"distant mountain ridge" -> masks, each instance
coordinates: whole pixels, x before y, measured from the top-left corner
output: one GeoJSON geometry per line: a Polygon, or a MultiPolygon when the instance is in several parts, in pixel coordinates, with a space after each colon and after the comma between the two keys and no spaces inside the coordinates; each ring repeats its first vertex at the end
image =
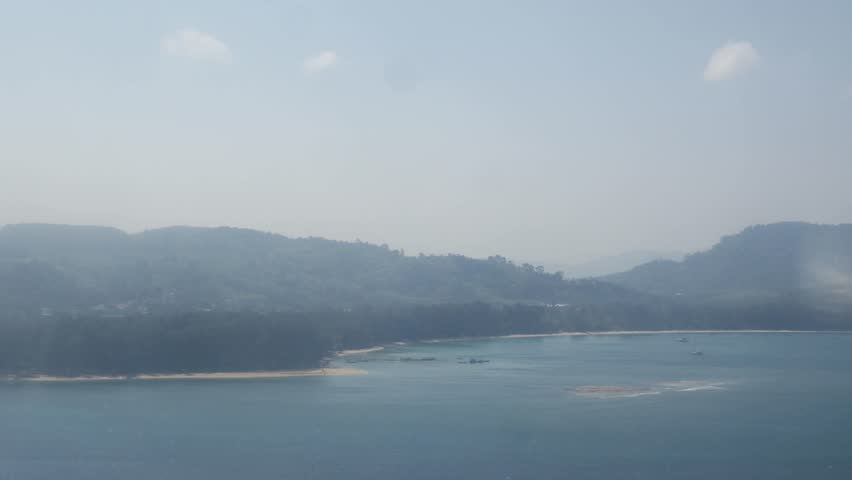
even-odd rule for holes
{"type": "Polygon", "coordinates": [[[459,255],[407,256],[386,246],[312,238],[294,238],[247,229],[171,227],[130,234],[114,228],[35,224],[8,225],[0,229],[0,313],[30,316],[65,312],[94,313],[107,317],[172,311],[317,311],[379,306],[480,302],[495,304],[656,304],[667,299],[680,301],[753,300],[805,299],[814,307],[842,302],[846,312],[852,304],[852,225],[819,225],[797,222],[753,226],[724,238],[709,250],[686,256],[682,261],[656,260],[624,272],[595,279],[569,280],[529,264],[518,265],[500,256],[477,260],[459,255]]]}
{"type": "Polygon", "coordinates": [[[519,334],[635,330],[707,330],[746,329],[852,331],[852,225],[820,225],[785,223],[751,227],[724,238],[710,250],[687,256],[683,261],[654,261],[606,279],[568,280],[528,264],[517,265],[497,255],[481,261],[457,255],[408,257],[385,246],[311,238],[293,238],[246,229],[173,227],[130,234],[112,228],[45,225],[12,225],[0,229],[0,374],[26,377],[41,373],[67,376],[271,370],[286,368],[319,368],[334,351],[400,342],[519,334]]]}
{"type": "Polygon", "coordinates": [[[646,263],[626,272],[607,276],[603,279],[623,286],[658,295],[717,296],[752,295],[777,295],[795,292],[840,300],[852,298],[852,224],[827,225],[798,222],[782,222],[772,224],[751,226],[737,234],[724,237],[709,250],[688,255],[681,261],[657,261],[646,263]]]}
{"type": "Polygon", "coordinates": [[[636,295],[624,288],[596,280],[570,281],[528,264],[516,265],[499,255],[481,260],[457,255],[412,257],[387,247],[358,242],[343,242],[317,238],[294,238],[247,229],[227,228],[168,227],[131,235],[115,228],[40,224],[17,224],[0,228],[0,308],[48,314],[53,310],[93,309],[117,315],[159,309],[294,311],[412,303],[447,303],[480,301],[490,303],[561,303],[606,301],[636,295]]]}
{"type": "Polygon", "coordinates": [[[683,252],[644,250],[635,250],[597,258],[584,262],[569,264],[558,262],[541,262],[555,271],[562,271],[567,278],[583,278],[600,277],[626,271],[646,263],[657,260],[681,260],[684,256],[683,252]]]}

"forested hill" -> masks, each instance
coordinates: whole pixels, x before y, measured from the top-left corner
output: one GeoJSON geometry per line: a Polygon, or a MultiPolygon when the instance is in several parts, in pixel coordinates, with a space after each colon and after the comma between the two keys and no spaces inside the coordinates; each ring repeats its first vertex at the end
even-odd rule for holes
{"type": "Polygon", "coordinates": [[[848,302],[852,295],[852,224],[830,225],[787,222],[749,227],[737,234],[723,237],[720,242],[707,251],[689,255],[682,261],[654,261],[622,273],[603,277],[608,281],[654,294],[688,296],[740,297],[797,294],[827,300],[848,302]]]}
{"type": "Polygon", "coordinates": [[[516,265],[501,257],[480,260],[459,256],[408,256],[384,246],[310,238],[295,239],[251,230],[174,227],[130,235],[116,229],[46,225],[14,225],[0,229],[0,375],[26,376],[42,372],[61,375],[262,370],[317,367],[335,350],[426,339],[572,331],[698,329],[773,329],[848,330],[852,320],[850,304],[835,309],[809,295],[789,295],[790,291],[828,292],[837,298],[849,293],[852,226],[778,224],[750,228],[680,262],[654,262],[610,278],[625,285],[665,295],[661,297],[598,280],[571,281],[529,265],[516,265]],[[758,301],[714,301],[734,297],[758,301]]]}
{"type": "Polygon", "coordinates": [[[531,265],[517,265],[498,255],[482,260],[457,255],[427,256],[406,256],[401,251],[362,242],[344,242],[315,238],[292,238],[248,229],[173,227],[129,234],[113,228],[33,224],[8,225],[0,229],[0,306],[5,311],[49,314],[53,311],[94,311],[112,315],[140,314],[155,310],[210,310],[293,311],[377,305],[447,303],[478,301],[493,303],[591,303],[632,298],[636,295],[624,288],[596,280],[570,281],[531,265]]]}

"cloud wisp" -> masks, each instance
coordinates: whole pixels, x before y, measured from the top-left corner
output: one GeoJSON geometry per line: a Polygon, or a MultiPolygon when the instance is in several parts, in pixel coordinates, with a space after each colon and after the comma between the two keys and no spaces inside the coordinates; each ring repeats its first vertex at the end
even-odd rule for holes
{"type": "Polygon", "coordinates": [[[316,73],[332,67],[337,63],[337,55],[335,51],[326,50],[328,51],[323,51],[316,55],[306,59],[303,64],[303,70],[307,73],[316,73]]]}
{"type": "Polygon", "coordinates": [[[712,54],[704,70],[703,75],[704,80],[713,82],[727,80],[743,74],[752,69],[759,63],[760,57],[757,51],[750,42],[729,42],[724,45],[716,49],[712,54]]]}
{"type": "Polygon", "coordinates": [[[163,55],[187,58],[195,60],[224,64],[230,64],[233,56],[229,47],[223,42],[211,34],[199,31],[193,28],[184,28],[166,35],[161,39],[161,51],[163,55]]]}

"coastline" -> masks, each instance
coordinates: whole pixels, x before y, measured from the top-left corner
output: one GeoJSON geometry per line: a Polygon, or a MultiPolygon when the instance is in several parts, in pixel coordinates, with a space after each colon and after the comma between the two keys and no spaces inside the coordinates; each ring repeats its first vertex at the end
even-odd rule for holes
{"type": "Polygon", "coordinates": [[[560,332],[544,334],[512,334],[504,336],[493,337],[496,338],[530,338],[552,336],[587,336],[604,335],[641,335],[664,334],[719,334],[742,333],[758,333],[762,334],[769,333],[831,333],[835,334],[840,333],[852,333],[848,331],[793,330],[768,330],[749,329],[745,330],[656,330],[640,331],[642,330],[606,331],[572,332],[560,332]]]}
{"type": "MultiPolygon", "coordinates": [[[[297,370],[182,373],[142,374],[130,376],[120,375],[109,376],[103,375],[90,375],[70,377],[47,375],[37,375],[26,377],[17,377],[13,375],[0,376],[0,381],[44,383],[109,382],[115,381],[152,380],[229,380],[252,379],[268,379],[302,377],[362,375],[369,373],[365,370],[346,367],[333,367],[297,370]]],[[[414,343],[441,343],[480,340],[535,338],[569,336],[645,335],[670,334],[686,335],[697,334],[852,334],[850,330],[767,330],[755,329],[729,330],[628,330],[544,333],[534,334],[513,334],[497,336],[463,337],[424,340],[414,343]]],[[[343,350],[336,353],[334,356],[341,357],[371,353],[385,350],[385,346],[381,345],[367,348],[343,350]]],[[[409,344],[405,342],[395,342],[391,345],[403,346],[409,344]]]]}
{"type": "Polygon", "coordinates": [[[641,335],[674,334],[686,335],[693,334],[730,334],[734,333],[761,334],[797,334],[802,333],[819,334],[852,334],[852,331],[842,330],[767,330],[753,329],[733,330],[728,329],[724,330],[627,330],[571,332],[560,332],[533,334],[515,334],[479,337],[462,337],[424,340],[420,343],[440,343],[456,341],[466,341],[482,339],[511,339],[568,336],[594,336],[617,335],[641,335]]]}
{"type": "Polygon", "coordinates": [[[97,375],[87,376],[66,377],[46,375],[38,375],[30,377],[16,378],[9,376],[4,379],[8,381],[17,381],[43,383],[90,382],[149,380],[227,380],[250,379],[265,379],[303,377],[361,375],[366,374],[368,371],[352,368],[327,368],[323,369],[264,371],[236,372],[186,373],[162,374],[143,374],[132,376],[101,376],[97,375]]]}

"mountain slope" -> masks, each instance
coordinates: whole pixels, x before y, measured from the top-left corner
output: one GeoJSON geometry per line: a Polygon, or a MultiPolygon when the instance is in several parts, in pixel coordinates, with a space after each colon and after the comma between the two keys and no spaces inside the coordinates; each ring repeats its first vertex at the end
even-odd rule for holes
{"type": "Polygon", "coordinates": [[[568,281],[530,265],[516,265],[499,256],[481,260],[456,255],[410,257],[387,247],[358,242],[342,242],[316,238],[293,238],[246,229],[173,227],[130,235],[112,228],[47,225],[11,225],[0,229],[0,307],[31,311],[42,308],[59,309],[143,310],[154,309],[279,310],[308,310],[373,305],[483,301],[493,303],[517,302],[548,303],[594,302],[635,296],[625,289],[596,280],[568,281]]]}
{"type": "Polygon", "coordinates": [[[667,251],[636,250],[598,258],[581,263],[567,264],[560,262],[541,262],[554,270],[562,271],[565,276],[571,278],[585,278],[598,277],[623,272],[652,261],[659,260],[681,260],[684,256],[682,252],[667,251]]]}
{"type": "Polygon", "coordinates": [[[852,224],[822,225],[794,222],[785,222],[750,227],[735,235],[727,236],[709,250],[689,255],[682,261],[656,261],[645,264],[623,273],[608,276],[603,279],[623,286],[655,294],[696,296],[779,295],[793,292],[844,301],[852,296],[852,224]]]}

